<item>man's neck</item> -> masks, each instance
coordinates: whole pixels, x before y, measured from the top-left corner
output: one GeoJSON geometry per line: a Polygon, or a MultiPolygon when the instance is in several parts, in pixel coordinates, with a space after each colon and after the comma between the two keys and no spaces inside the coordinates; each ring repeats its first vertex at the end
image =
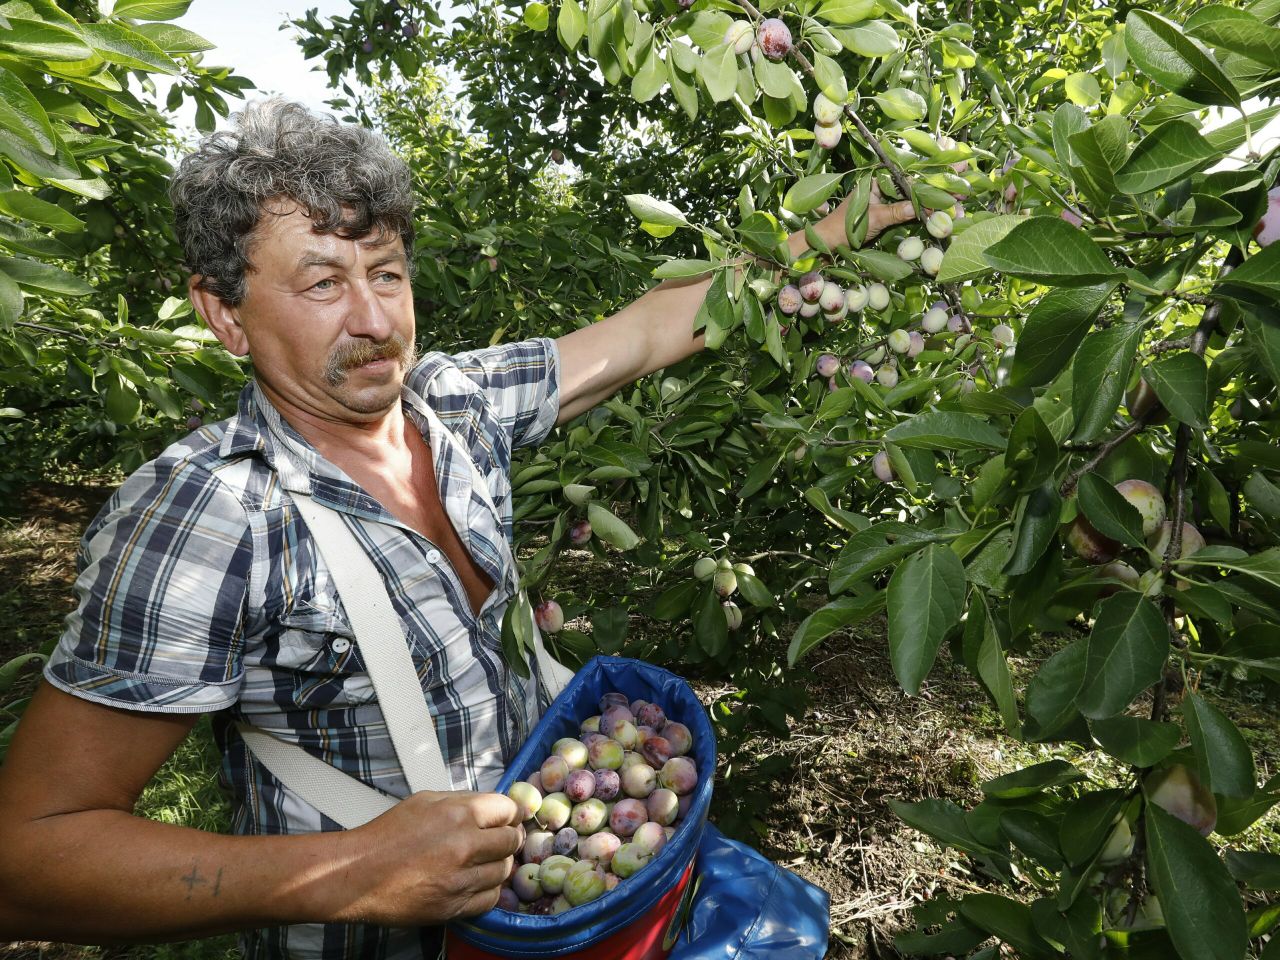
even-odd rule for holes
{"type": "Polygon", "coordinates": [[[408,454],[406,435],[406,421],[399,401],[381,414],[370,415],[368,420],[346,421],[324,416],[286,399],[259,380],[258,386],[282,418],[287,422],[326,459],[350,473],[349,465],[387,463],[408,454]]]}

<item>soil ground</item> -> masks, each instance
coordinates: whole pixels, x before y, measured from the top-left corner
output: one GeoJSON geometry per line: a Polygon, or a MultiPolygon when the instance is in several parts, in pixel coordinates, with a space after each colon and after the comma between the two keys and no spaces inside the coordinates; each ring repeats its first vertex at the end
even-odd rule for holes
{"type": "MultiPolygon", "coordinates": [[[[788,739],[761,738],[751,743],[749,768],[781,756],[785,773],[771,784],[757,783],[751,788],[773,790],[769,835],[756,842],[765,853],[831,893],[832,931],[830,957],[869,960],[897,957],[891,937],[911,924],[909,908],[936,895],[983,889],[967,860],[904,825],[891,813],[887,800],[938,796],[971,805],[980,799],[979,782],[1049,756],[1051,751],[1005,737],[975,682],[943,658],[919,697],[908,698],[898,689],[888,662],[882,622],[824,642],[809,664],[811,706],[788,739]]],[[[44,485],[31,490],[0,519],[0,664],[55,639],[72,604],[71,585],[79,536],[112,487],[44,485]]],[[[212,830],[226,829],[227,810],[213,783],[218,761],[203,722],[152,782],[138,804],[140,815],[212,830]]],[[[182,944],[105,948],[36,943],[0,944],[0,960],[143,960],[219,960],[238,956],[232,936],[182,944]]],[[[1273,775],[1280,760],[1280,711],[1274,703],[1245,705],[1236,700],[1233,710],[1259,755],[1262,777],[1273,775]]],[[[1276,851],[1278,818],[1274,812],[1257,830],[1261,844],[1276,851]]],[[[0,707],[28,693],[36,678],[33,672],[0,698],[0,707]]],[[[610,571],[569,568],[557,576],[610,577],[610,571]]],[[[1058,750],[1051,755],[1096,764],[1096,757],[1058,750]]],[[[698,692],[709,701],[722,691],[702,684],[698,692]]],[[[735,798],[720,793],[721,809],[732,807],[735,798]]],[[[9,722],[0,713],[0,731],[9,722]]]]}

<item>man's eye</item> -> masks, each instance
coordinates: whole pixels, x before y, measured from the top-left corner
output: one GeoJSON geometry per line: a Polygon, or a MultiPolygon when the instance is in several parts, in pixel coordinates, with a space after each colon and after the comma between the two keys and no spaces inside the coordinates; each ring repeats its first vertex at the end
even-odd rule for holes
{"type": "Polygon", "coordinates": [[[324,285],[336,283],[331,279],[324,279],[313,285],[312,289],[322,291],[329,289],[329,287],[324,285]]]}
{"type": "Polygon", "coordinates": [[[379,274],[379,278],[387,282],[394,282],[400,280],[400,275],[396,272],[385,271],[379,274]]]}

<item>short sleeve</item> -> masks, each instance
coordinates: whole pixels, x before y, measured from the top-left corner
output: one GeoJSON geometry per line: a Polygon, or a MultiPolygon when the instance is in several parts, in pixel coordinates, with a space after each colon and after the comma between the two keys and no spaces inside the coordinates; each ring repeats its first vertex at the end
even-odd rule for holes
{"type": "Polygon", "coordinates": [[[560,406],[559,348],[553,339],[537,338],[459,354],[453,358],[460,372],[477,384],[485,394],[498,418],[510,436],[512,449],[536,445],[543,441],[555,426],[560,406]]]}
{"type": "Polygon", "coordinates": [[[91,524],[81,544],[76,585],[77,609],[68,616],[63,634],[45,669],[46,680],[68,693],[109,706],[164,713],[212,712],[236,703],[243,675],[242,643],[253,558],[253,536],[243,505],[215,476],[186,462],[162,459],[148,463],[131,475],[91,524]]]}

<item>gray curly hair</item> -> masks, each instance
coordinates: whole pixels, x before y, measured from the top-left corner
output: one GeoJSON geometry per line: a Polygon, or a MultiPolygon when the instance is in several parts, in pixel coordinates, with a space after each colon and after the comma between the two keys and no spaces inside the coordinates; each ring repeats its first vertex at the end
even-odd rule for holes
{"type": "Polygon", "coordinates": [[[233,117],[234,130],[215,132],[182,160],[170,184],[176,231],[190,271],[201,278],[197,284],[233,307],[243,302],[255,233],[270,200],[293,200],[314,221],[316,230],[358,239],[373,234],[400,235],[412,270],[414,233],[412,180],[406,165],[378,134],[358,125],[345,124],[278,96],[252,103],[233,117]]]}

